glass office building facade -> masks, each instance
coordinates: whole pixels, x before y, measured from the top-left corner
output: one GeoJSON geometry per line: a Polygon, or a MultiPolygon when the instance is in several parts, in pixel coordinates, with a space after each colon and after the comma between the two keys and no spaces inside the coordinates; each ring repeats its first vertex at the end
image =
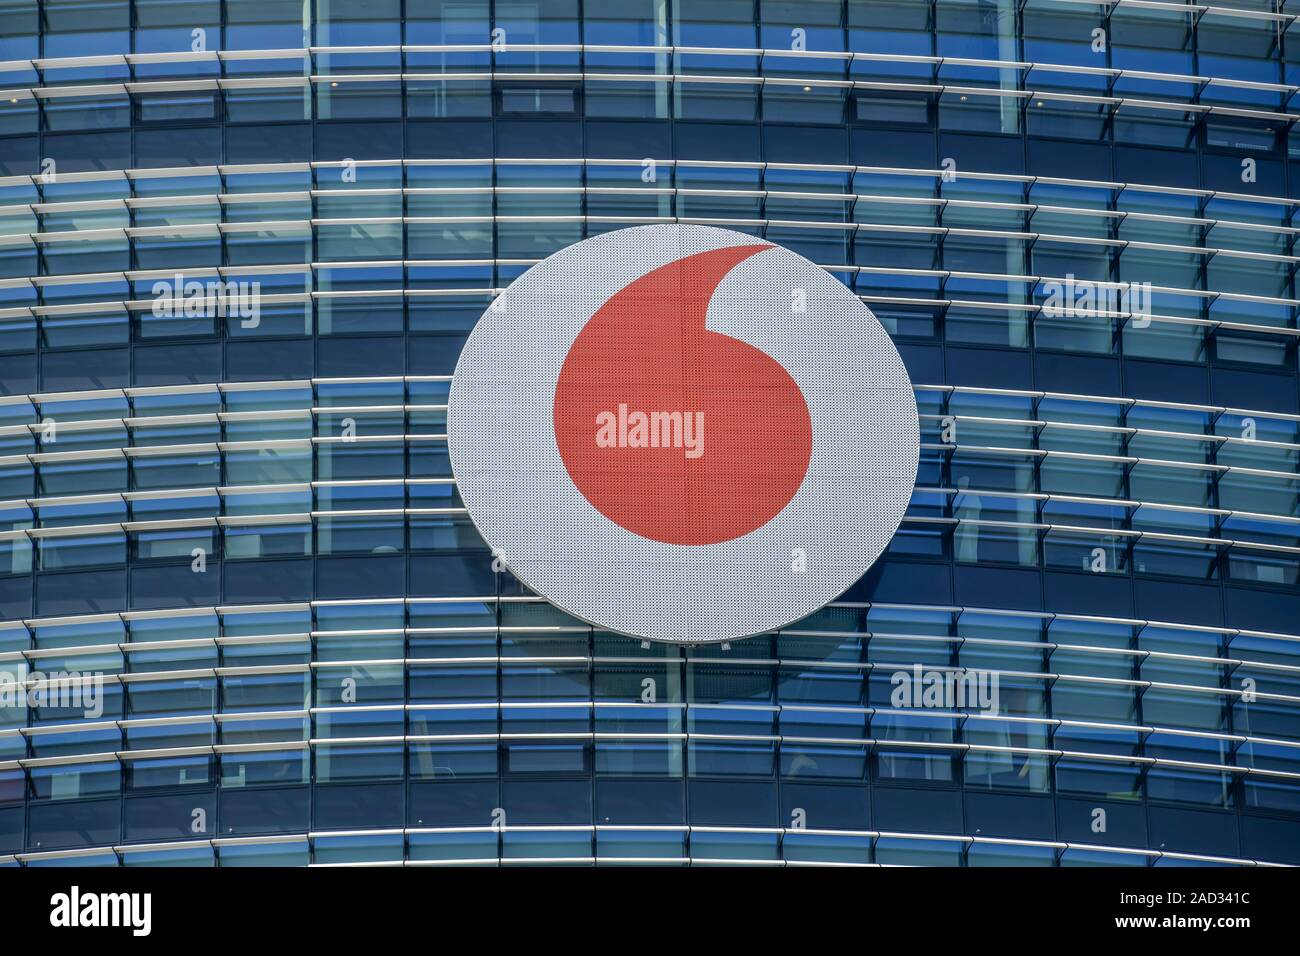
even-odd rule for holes
{"type": "Polygon", "coordinates": [[[1300,408],[1295,237],[1300,190],[1300,26],[1294,0],[1227,0],[1220,6],[1122,0],[0,0],[0,693],[0,862],[10,866],[566,862],[1164,866],[1300,863],[1300,408]],[[445,451],[446,397],[459,346],[493,296],[542,257],[601,231],[668,220],[726,226],[790,247],[841,278],[885,323],[910,370],[921,416],[921,462],[910,510],[884,559],[835,604],[779,633],[690,650],[596,631],[526,592],[489,553],[461,508],[445,451]],[[916,666],[996,671],[1001,708],[896,707],[893,676],[916,666]],[[59,675],[91,675],[94,707],[51,692],[59,675]]]}

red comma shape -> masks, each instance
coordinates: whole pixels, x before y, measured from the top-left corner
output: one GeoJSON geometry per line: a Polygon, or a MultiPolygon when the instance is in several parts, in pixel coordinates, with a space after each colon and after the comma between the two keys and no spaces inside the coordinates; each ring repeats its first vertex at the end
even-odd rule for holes
{"type": "Polygon", "coordinates": [[[675,545],[715,544],[732,540],[764,526],[788,504],[803,483],[811,457],[812,429],[808,408],[799,386],[780,363],[748,343],[705,328],[708,305],[722,279],[741,262],[771,247],[765,243],[729,247],[687,256],[645,274],[612,296],[585,325],[567,355],[558,378],[554,404],[555,435],[559,453],[575,485],[599,512],[628,531],[652,540],[675,545]],[[606,412],[617,417],[621,404],[625,411],[703,413],[702,443],[689,455],[681,442],[659,447],[599,446],[597,417],[606,412]]]}

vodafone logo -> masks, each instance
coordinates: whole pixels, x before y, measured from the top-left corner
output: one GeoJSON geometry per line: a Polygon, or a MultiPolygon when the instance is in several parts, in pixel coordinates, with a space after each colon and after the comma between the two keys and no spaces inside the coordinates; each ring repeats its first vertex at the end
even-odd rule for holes
{"type": "Polygon", "coordinates": [[[849,290],[818,267],[783,247],[723,229],[671,224],[622,229],[575,244],[529,269],[491,305],[470,336],[453,376],[448,413],[448,450],[460,494],[483,538],[522,581],[554,604],[602,629],[685,644],[733,639],[787,626],[839,596],[879,558],[900,523],[914,484],[920,444],[912,383],[881,324],[849,290]]]}
{"type": "Polygon", "coordinates": [[[789,503],[805,480],[812,449],[813,424],[801,389],[779,361],[744,341],[706,328],[707,310],[721,280],[741,263],[773,247],[751,242],[688,255],[653,269],[618,291],[591,317],[570,348],[560,371],[554,402],[554,423],[557,445],[570,477],[594,508],[624,528],[651,540],[680,545],[716,544],[734,539],[764,526],[789,503]]]}

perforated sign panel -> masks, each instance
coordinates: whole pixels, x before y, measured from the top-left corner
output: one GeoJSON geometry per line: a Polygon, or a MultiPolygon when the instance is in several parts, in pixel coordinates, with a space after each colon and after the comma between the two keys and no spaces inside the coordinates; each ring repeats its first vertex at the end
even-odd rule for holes
{"type": "Polygon", "coordinates": [[[517,577],[559,607],[603,629],[678,643],[722,641],[780,628],[821,608],[855,582],[882,553],[900,523],[914,484],[919,450],[918,418],[912,387],[898,354],[878,320],[850,291],[820,268],[787,249],[729,230],[667,223],[619,230],[569,246],[525,272],[486,311],[467,341],[452,381],[448,418],[449,454],[461,496],[482,536],[517,577]]]}

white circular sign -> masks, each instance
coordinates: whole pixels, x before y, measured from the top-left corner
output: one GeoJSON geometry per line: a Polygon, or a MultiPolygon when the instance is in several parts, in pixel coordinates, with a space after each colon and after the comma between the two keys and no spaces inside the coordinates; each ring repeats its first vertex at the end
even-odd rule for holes
{"type": "Polygon", "coordinates": [[[451,384],[447,424],[450,459],[461,497],[484,540],[523,583],[562,609],[600,628],[675,643],[723,641],[781,628],[832,602],[867,571],[896,532],[914,486],[919,450],[918,414],[904,363],[877,319],[841,282],[788,249],[734,231],[669,223],[618,230],[571,245],[524,272],[485,312],[464,347],[451,384]]]}

